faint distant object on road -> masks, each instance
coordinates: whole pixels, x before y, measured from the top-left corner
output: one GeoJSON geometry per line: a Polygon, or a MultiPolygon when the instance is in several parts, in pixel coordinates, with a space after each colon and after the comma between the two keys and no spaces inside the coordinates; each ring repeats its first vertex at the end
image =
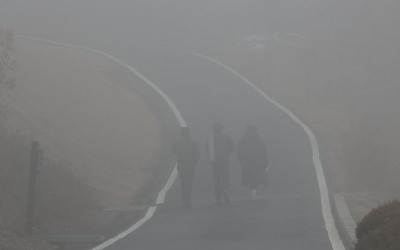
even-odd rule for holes
{"type": "Polygon", "coordinates": [[[241,38],[240,39],[236,45],[236,47],[240,49],[251,50],[265,50],[267,45],[272,43],[273,41],[273,36],[269,34],[253,34],[255,35],[251,35],[245,36],[241,38]]]}
{"type": "Polygon", "coordinates": [[[249,50],[262,51],[266,50],[269,46],[276,45],[283,45],[287,46],[294,47],[302,46],[306,40],[305,37],[297,33],[279,32],[269,33],[262,34],[262,33],[241,37],[235,45],[236,49],[249,50]]]}
{"type": "Polygon", "coordinates": [[[297,33],[275,33],[273,39],[276,43],[285,45],[290,46],[297,47],[303,45],[306,40],[307,39],[303,36],[297,33]]]}

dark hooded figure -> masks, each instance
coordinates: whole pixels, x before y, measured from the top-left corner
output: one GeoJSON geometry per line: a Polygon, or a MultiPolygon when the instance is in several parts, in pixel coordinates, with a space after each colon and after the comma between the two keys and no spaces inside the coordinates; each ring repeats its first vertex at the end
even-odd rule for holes
{"type": "Polygon", "coordinates": [[[193,178],[194,178],[195,166],[199,159],[200,154],[200,150],[198,144],[194,140],[189,137],[189,129],[186,127],[181,127],[181,138],[174,144],[173,151],[177,158],[177,169],[181,184],[181,190],[183,203],[186,208],[191,208],[191,198],[193,178]]]}
{"type": "Polygon", "coordinates": [[[263,140],[259,135],[255,126],[253,125],[248,125],[246,132],[239,142],[236,154],[242,169],[242,185],[247,186],[251,189],[251,194],[253,199],[257,198],[256,197],[256,191],[258,186],[266,184],[266,169],[268,166],[268,160],[266,146],[263,140]]]}

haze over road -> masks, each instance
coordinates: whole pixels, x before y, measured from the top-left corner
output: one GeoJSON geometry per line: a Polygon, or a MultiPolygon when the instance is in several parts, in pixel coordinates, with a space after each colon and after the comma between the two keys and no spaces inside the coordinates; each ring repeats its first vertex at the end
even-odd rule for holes
{"type": "Polygon", "coordinates": [[[173,0],[169,1],[157,0],[147,1],[143,0],[129,1],[119,0],[115,1],[97,0],[89,0],[83,1],[77,0],[63,1],[41,0],[28,1],[22,0],[2,0],[0,14],[0,20],[3,25],[14,28],[16,32],[35,37],[77,44],[102,50],[126,61],[126,55],[132,53],[140,53],[145,48],[174,48],[195,50],[215,48],[217,46],[228,46],[238,41],[241,37],[250,35],[280,32],[287,33],[296,33],[307,38],[315,32],[321,32],[335,25],[339,26],[330,32],[339,30],[341,24],[345,24],[348,18],[346,10],[340,9],[340,1],[296,0],[267,1],[251,0],[217,0],[193,1],[173,0]]]}
{"type": "MultiPolygon", "coordinates": [[[[34,2],[15,1],[3,1],[3,7],[0,13],[8,26],[15,27],[16,32],[41,38],[74,43],[102,50],[122,59],[146,75],[171,97],[187,122],[194,138],[201,143],[203,156],[198,166],[194,186],[194,210],[189,212],[181,210],[179,195],[179,183],[175,183],[167,197],[166,203],[160,207],[155,216],[136,232],[106,249],[266,249],[319,249],[332,249],[323,221],[320,197],[309,140],[305,132],[286,115],[268,102],[234,75],[213,63],[183,52],[189,50],[199,50],[210,51],[245,35],[266,31],[266,22],[272,30],[296,29],[302,25],[294,25],[300,18],[292,10],[297,7],[287,0],[285,4],[276,3],[272,5],[292,21],[288,23],[279,22],[284,18],[264,8],[262,2],[254,1],[250,4],[239,1],[215,1],[203,3],[176,1],[137,1],[136,5],[125,1],[77,1],[59,2],[39,0],[34,2]],[[213,121],[221,121],[236,143],[249,123],[255,124],[266,142],[273,165],[270,174],[270,185],[260,192],[261,201],[250,202],[248,190],[240,186],[239,167],[236,159],[232,156],[231,177],[231,187],[232,204],[228,207],[218,207],[214,205],[211,171],[204,159],[204,143],[213,121]]],[[[330,6],[326,2],[319,4],[315,1],[300,7],[312,14],[317,10],[330,6]]],[[[303,25],[312,23],[313,14],[303,21],[303,25]]],[[[295,32],[306,33],[310,26],[304,30],[295,32]]]]}
{"type": "Polygon", "coordinates": [[[320,198],[317,181],[311,155],[311,147],[306,133],[284,113],[273,106],[231,73],[216,65],[192,55],[175,52],[173,54],[165,53],[157,53],[159,60],[150,62],[151,67],[143,67],[142,71],[160,85],[174,101],[191,129],[193,137],[202,144],[203,156],[196,170],[194,189],[194,211],[184,211],[180,199],[179,181],[174,185],[167,195],[166,203],[159,206],[155,216],[137,231],[108,248],[118,250],[135,248],[142,249],[260,249],[332,249],[326,231],[321,211],[320,198]],[[215,206],[211,170],[205,160],[204,149],[205,139],[210,130],[211,124],[216,120],[223,123],[236,142],[243,133],[247,124],[252,123],[257,125],[260,133],[266,141],[273,166],[270,172],[270,184],[260,192],[260,200],[255,202],[250,200],[249,190],[240,186],[240,170],[236,159],[232,157],[230,190],[232,198],[232,205],[225,207],[215,206]]]}

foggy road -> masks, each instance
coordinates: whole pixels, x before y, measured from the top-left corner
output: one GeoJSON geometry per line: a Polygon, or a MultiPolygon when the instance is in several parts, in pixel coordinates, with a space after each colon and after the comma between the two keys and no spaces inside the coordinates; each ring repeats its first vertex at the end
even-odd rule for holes
{"type": "Polygon", "coordinates": [[[161,54],[157,52],[156,60],[140,64],[140,70],[169,95],[180,111],[191,130],[192,137],[201,144],[202,156],[196,170],[193,192],[193,211],[183,210],[180,198],[180,187],[178,179],[167,194],[165,203],[159,206],[154,216],[141,227],[125,238],[106,248],[115,250],[134,249],[305,249],[332,249],[326,230],[322,213],[319,189],[312,159],[312,152],[308,137],[301,127],[286,114],[270,103],[236,76],[217,65],[193,55],[175,52],[161,54]],[[211,169],[205,158],[204,147],[206,138],[214,121],[223,122],[226,132],[232,136],[236,143],[244,132],[247,124],[255,124],[266,142],[272,165],[269,175],[269,185],[259,190],[259,201],[250,200],[250,192],[240,184],[240,168],[234,155],[231,159],[230,184],[231,205],[227,206],[217,206],[214,199],[211,169]]]}
{"type": "Polygon", "coordinates": [[[235,44],[235,39],[269,29],[278,31],[290,29],[303,34],[319,26],[319,9],[329,9],[330,4],[314,2],[308,13],[317,15],[307,15],[307,5],[278,4],[267,9],[262,1],[255,1],[249,6],[243,1],[233,1],[228,4],[216,1],[182,2],[180,8],[168,2],[138,1],[134,4],[124,1],[74,1],[58,2],[44,1],[2,1],[1,20],[20,34],[82,45],[101,50],[116,56],[136,68],[162,89],[174,102],[190,128],[192,137],[200,143],[202,155],[196,170],[193,191],[193,211],[184,211],[181,205],[179,180],[176,181],[167,195],[165,203],[159,206],[154,216],[136,231],[105,249],[119,250],[130,249],[219,249],[319,250],[332,249],[322,212],[320,193],[313,161],[312,149],[306,132],[286,114],[270,103],[236,76],[219,66],[196,56],[181,52],[187,49],[211,51],[217,46],[235,44]],[[269,185],[259,190],[259,201],[250,201],[250,191],[240,185],[240,169],[235,155],[231,157],[230,184],[231,206],[215,206],[212,173],[205,159],[204,147],[206,138],[214,121],[222,122],[226,131],[237,143],[249,123],[256,125],[267,146],[272,165],[269,175],[269,185]],[[295,15],[293,9],[302,9],[301,14],[295,15]]]}
{"type": "MultiPolygon", "coordinates": [[[[137,230],[111,245],[97,247],[96,250],[151,249],[321,249],[344,250],[332,217],[329,196],[319,155],[317,140],[307,126],[242,78],[222,65],[190,53],[195,52],[223,60],[228,65],[232,65],[256,83],[268,89],[310,125],[323,146],[321,154],[332,181],[331,185],[342,199],[350,223],[348,235],[342,231],[347,248],[364,241],[355,237],[355,224],[352,217],[359,221],[372,209],[385,201],[399,198],[400,157],[397,153],[400,147],[399,123],[400,33],[399,1],[357,0],[353,1],[285,0],[266,1],[254,0],[130,0],[72,0],[64,1],[42,0],[0,0],[0,29],[9,27],[14,34],[70,44],[108,57],[118,64],[126,67],[138,77],[127,81],[132,89],[150,84],[156,91],[158,87],[168,95],[150,91],[162,107],[159,121],[169,121],[159,126],[166,131],[177,124],[168,106],[176,113],[182,113],[181,125],[187,122],[194,139],[200,143],[202,156],[196,171],[193,190],[194,206],[192,211],[182,210],[179,180],[174,183],[164,202],[148,210],[147,217],[134,226],[137,230]],[[205,158],[205,142],[214,121],[221,122],[237,144],[248,124],[256,125],[267,146],[272,165],[269,175],[269,185],[260,190],[258,202],[250,200],[250,191],[240,185],[240,167],[234,154],[231,159],[230,193],[233,203],[229,206],[216,206],[213,194],[213,176],[205,158]],[[172,101],[166,106],[161,97],[172,101]]],[[[164,177],[173,163],[156,173],[164,177]]],[[[166,142],[175,136],[175,132],[163,133],[166,142]]],[[[160,181],[150,184],[155,190],[166,184],[160,181]]],[[[154,196],[146,188],[145,195],[154,196]]],[[[172,154],[164,154],[171,160],[172,154]]]]}

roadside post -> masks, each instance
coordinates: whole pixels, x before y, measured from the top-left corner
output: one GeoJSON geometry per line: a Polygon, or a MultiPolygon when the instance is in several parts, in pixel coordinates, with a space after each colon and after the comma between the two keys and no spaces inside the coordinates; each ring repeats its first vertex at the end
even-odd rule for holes
{"type": "Polygon", "coordinates": [[[29,177],[28,189],[27,206],[26,232],[31,236],[33,232],[34,220],[35,197],[35,193],[37,174],[38,167],[41,163],[42,165],[43,152],[41,148],[39,147],[39,143],[36,141],[32,141],[31,148],[30,164],[29,177]]]}

